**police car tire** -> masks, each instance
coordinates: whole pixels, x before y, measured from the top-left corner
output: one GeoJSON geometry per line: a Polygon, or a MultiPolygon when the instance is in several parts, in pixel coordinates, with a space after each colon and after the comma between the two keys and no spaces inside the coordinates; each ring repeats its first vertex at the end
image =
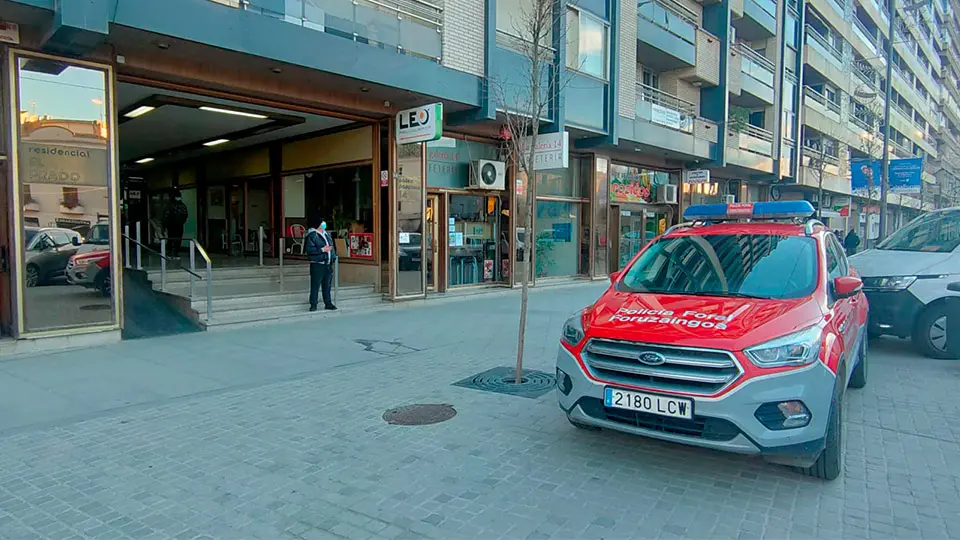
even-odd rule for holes
{"type": "Polygon", "coordinates": [[[921,313],[914,330],[912,337],[912,342],[919,352],[925,356],[935,359],[957,359],[957,357],[946,351],[938,349],[930,340],[930,330],[936,320],[947,315],[946,307],[942,304],[932,306],[921,313]]]}
{"type": "Polygon", "coordinates": [[[806,469],[805,473],[809,476],[829,481],[834,480],[840,476],[842,472],[843,457],[842,436],[842,404],[835,400],[828,423],[825,447],[818,459],[812,466],[806,469]]]}
{"type": "Polygon", "coordinates": [[[570,424],[579,429],[591,431],[598,431],[601,429],[598,427],[589,425],[578,422],[573,420],[568,417],[570,424]]]}
{"type": "Polygon", "coordinates": [[[860,389],[866,386],[867,382],[868,366],[868,343],[867,339],[863,339],[860,348],[858,363],[851,375],[848,386],[855,389],[860,389]]]}

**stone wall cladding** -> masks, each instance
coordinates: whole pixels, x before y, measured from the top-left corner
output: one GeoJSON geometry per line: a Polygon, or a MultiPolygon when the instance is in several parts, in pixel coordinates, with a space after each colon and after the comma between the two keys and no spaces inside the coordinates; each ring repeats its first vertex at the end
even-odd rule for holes
{"type": "Polygon", "coordinates": [[[638,79],[637,52],[637,2],[622,2],[620,14],[620,37],[618,45],[619,55],[619,81],[618,85],[619,99],[619,115],[630,118],[635,117],[636,99],[636,85],[638,79]]]}

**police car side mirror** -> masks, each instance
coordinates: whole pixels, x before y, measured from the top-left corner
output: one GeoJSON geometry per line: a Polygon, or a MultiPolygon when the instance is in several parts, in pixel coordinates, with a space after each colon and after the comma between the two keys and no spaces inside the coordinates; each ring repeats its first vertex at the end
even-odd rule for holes
{"type": "Polygon", "coordinates": [[[81,246],[81,242],[79,237],[74,237],[71,237],[71,242],[73,246],[77,246],[77,247],[81,246]]]}
{"type": "Polygon", "coordinates": [[[841,276],[834,279],[833,284],[834,293],[837,298],[846,298],[851,297],[857,294],[861,291],[863,284],[861,279],[857,277],[847,276],[841,276]]]}
{"type": "Polygon", "coordinates": [[[609,276],[611,283],[615,283],[621,275],[621,270],[616,270],[618,271],[610,272],[609,276]]]}
{"type": "Polygon", "coordinates": [[[948,291],[956,292],[960,293],[960,282],[953,282],[955,283],[950,283],[947,287],[948,291]]]}

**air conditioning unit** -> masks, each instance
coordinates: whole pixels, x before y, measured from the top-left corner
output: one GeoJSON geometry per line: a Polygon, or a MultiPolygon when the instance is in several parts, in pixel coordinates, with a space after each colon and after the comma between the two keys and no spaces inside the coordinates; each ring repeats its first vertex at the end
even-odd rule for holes
{"type": "Polygon", "coordinates": [[[656,196],[657,202],[668,204],[677,204],[678,198],[678,189],[677,185],[671,184],[664,184],[657,187],[656,196]]]}
{"type": "Polygon", "coordinates": [[[732,194],[726,194],[728,195],[724,195],[724,203],[727,204],[734,204],[737,202],[736,199],[736,195],[732,194]]]}
{"type": "Polygon", "coordinates": [[[485,160],[476,160],[471,163],[469,182],[469,189],[496,190],[504,190],[506,186],[506,168],[505,163],[501,161],[485,160]]]}

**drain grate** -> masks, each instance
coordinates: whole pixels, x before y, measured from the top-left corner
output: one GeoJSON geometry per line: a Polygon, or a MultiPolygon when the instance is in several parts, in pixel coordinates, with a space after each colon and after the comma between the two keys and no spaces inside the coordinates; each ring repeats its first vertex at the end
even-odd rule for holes
{"type": "Polygon", "coordinates": [[[534,370],[524,370],[521,384],[515,382],[516,369],[505,367],[497,367],[472,376],[454,383],[454,386],[517,396],[533,399],[538,398],[556,388],[556,380],[554,375],[534,370]]]}
{"type": "Polygon", "coordinates": [[[397,425],[414,426],[436,424],[453,418],[457,413],[453,406],[445,404],[415,404],[387,410],[382,416],[383,420],[392,425],[397,425]]]}
{"type": "Polygon", "coordinates": [[[79,307],[79,310],[84,311],[103,311],[112,309],[112,306],[108,304],[92,304],[90,305],[83,305],[79,307]]]}

